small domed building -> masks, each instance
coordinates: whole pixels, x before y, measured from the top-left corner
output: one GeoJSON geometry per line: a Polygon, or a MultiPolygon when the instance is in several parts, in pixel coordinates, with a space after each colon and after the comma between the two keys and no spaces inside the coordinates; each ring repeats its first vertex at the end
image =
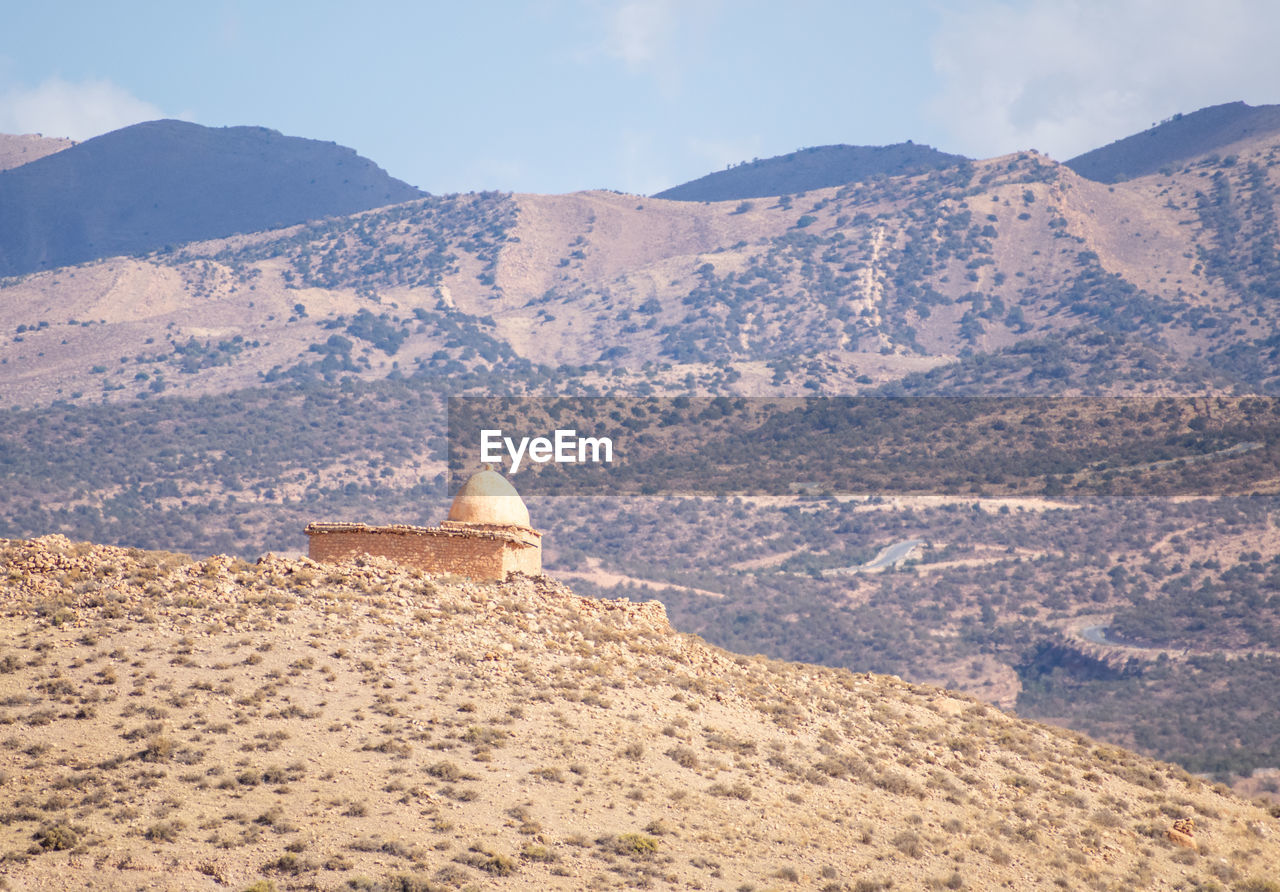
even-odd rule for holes
{"type": "Polygon", "coordinates": [[[435,574],[453,574],[481,580],[503,580],[512,572],[541,575],[541,533],[531,527],[528,509],[514,487],[498,472],[487,469],[475,473],[455,496],[446,520],[438,527],[421,527],[406,525],[372,526],[361,523],[311,523],[304,529],[309,539],[309,558],[322,562],[337,562],[361,555],[379,556],[435,574]]]}

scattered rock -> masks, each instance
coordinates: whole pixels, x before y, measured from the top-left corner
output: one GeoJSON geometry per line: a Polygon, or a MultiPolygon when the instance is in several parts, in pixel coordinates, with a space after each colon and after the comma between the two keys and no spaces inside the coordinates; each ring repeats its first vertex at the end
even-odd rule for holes
{"type": "Polygon", "coordinates": [[[1167,839],[1178,846],[1186,848],[1197,848],[1194,838],[1194,822],[1191,818],[1174,822],[1173,826],[1166,833],[1167,839]]]}

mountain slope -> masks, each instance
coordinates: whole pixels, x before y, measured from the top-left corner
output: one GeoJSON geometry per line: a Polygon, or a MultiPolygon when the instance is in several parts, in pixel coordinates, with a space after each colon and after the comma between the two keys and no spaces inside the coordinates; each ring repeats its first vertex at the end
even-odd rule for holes
{"type": "Polygon", "coordinates": [[[64,138],[50,138],[35,134],[26,134],[18,135],[0,134],[0,172],[27,164],[75,145],[72,140],[64,138]]]}
{"type": "MultiPolygon", "coordinates": [[[[1280,387],[1280,325],[1270,307],[1280,290],[1275,205],[1280,186],[1280,136],[1234,142],[1233,157],[1204,156],[1186,168],[1106,186],[1032,152],[755,202],[663,201],[600,191],[559,196],[482,194],[425,198],[294,227],[188,245],[145,257],[105,259],[76,269],[34,273],[1,288],[0,397],[10,405],[46,405],[56,399],[114,401],[164,391],[221,392],[287,376],[380,378],[393,374],[443,375],[514,363],[545,382],[585,376],[572,387],[729,390],[746,394],[855,393],[956,362],[996,357],[982,375],[1002,392],[1188,392],[1239,387],[1268,393],[1280,387]],[[1050,340],[1062,361],[1031,375],[1036,354],[1018,345],[1050,340]]],[[[919,386],[961,386],[957,376],[940,373],[919,386]]],[[[502,372],[517,390],[531,380],[512,366],[502,372]]],[[[80,146],[11,173],[54,161],[80,146]]]]}
{"type": "Polygon", "coordinates": [[[842,185],[881,176],[910,176],[963,163],[966,158],[941,152],[929,147],[908,142],[886,146],[860,146],[838,145],[815,147],[771,158],[746,162],[723,171],[715,172],[655,194],[655,198],[686,201],[721,201],[767,197],[842,185]]]}
{"type": "MultiPolygon", "coordinates": [[[[556,196],[487,194],[422,198],[380,209],[131,258],[108,258],[70,271],[50,270],[2,284],[0,326],[0,398],[11,405],[46,405],[56,399],[124,399],[163,391],[222,392],[286,375],[385,377],[392,373],[450,374],[511,360],[546,379],[559,367],[591,379],[573,386],[730,389],[740,393],[853,393],[953,363],[995,357],[1003,392],[1106,392],[1280,388],[1280,327],[1270,307],[1280,288],[1276,215],[1280,138],[1263,135],[1232,144],[1234,157],[1205,156],[1188,167],[1105,186],[1033,152],[814,191],[769,203],[667,201],[601,192],[556,196]],[[1022,341],[1058,343],[1057,374],[1031,375],[1022,341]],[[1095,334],[1112,344],[1095,350],[1095,334]]],[[[0,181],[81,151],[79,146],[0,176],[0,181]]],[[[960,379],[941,373],[920,386],[949,388],[960,379]]]]}
{"type": "Polygon", "coordinates": [[[6,802],[0,827],[0,874],[13,889],[238,888],[268,879],[282,889],[584,888],[611,885],[739,889],[760,884],[841,890],[903,888],[1129,888],[1261,880],[1280,859],[1273,817],[1175,768],[1004,714],[962,697],[896,679],[730,655],[670,629],[660,604],[584,600],[546,577],[491,584],[447,582],[377,561],[329,565],[267,559],[257,565],[106,548],[51,537],[33,542],[0,541],[0,692],[11,733],[0,751],[6,802]],[[1190,837],[1169,833],[1182,821],[1193,821],[1190,837]]]}
{"type": "Polygon", "coordinates": [[[330,143],[285,136],[262,127],[209,128],[181,121],[165,120],[134,125],[92,139],[20,167],[0,173],[0,275],[9,276],[111,256],[151,251],[170,245],[283,226],[405,201],[422,193],[392,177],[353,151],[330,143]]]}
{"type": "Polygon", "coordinates": [[[22,474],[0,499],[0,521],[9,535],[57,531],[136,544],[179,544],[183,549],[257,554],[299,527],[299,495],[349,486],[364,498],[411,505],[414,487],[437,472],[430,443],[438,405],[423,398],[473,389],[507,393],[689,392],[804,395],[870,392],[898,383],[905,393],[1137,393],[1274,392],[1280,379],[1280,325],[1270,307],[1280,288],[1280,266],[1265,248],[1274,243],[1279,144],[1262,139],[1233,164],[1205,159],[1188,171],[1104,186],[1030,152],[914,177],[815,191],[801,200],[738,212],[736,203],[669,202],[605,192],[554,196],[488,194],[433,197],[281,230],[188,245],[177,251],[33,274],[0,289],[0,399],[15,408],[0,425],[0,462],[22,474]],[[340,449],[342,414],[325,415],[314,451],[285,470],[263,460],[289,456],[295,430],[354,397],[389,400],[385,422],[368,418],[354,456],[340,449]],[[233,526],[219,505],[232,496],[254,521],[233,526]],[[411,412],[417,446],[406,446],[394,417],[411,412]],[[169,448],[201,456],[170,467],[169,448]],[[150,485],[162,466],[166,493],[150,485]],[[237,425],[251,425],[253,437],[233,435],[237,425]],[[357,378],[389,387],[354,388],[357,378]],[[262,435],[260,451],[241,448],[262,435]]]}
{"type": "Polygon", "coordinates": [[[1102,183],[1116,183],[1155,173],[1161,169],[1177,166],[1242,140],[1280,133],[1280,105],[1249,106],[1242,101],[1204,108],[1188,114],[1180,114],[1151,128],[1072,158],[1064,163],[1082,176],[1102,183]]]}

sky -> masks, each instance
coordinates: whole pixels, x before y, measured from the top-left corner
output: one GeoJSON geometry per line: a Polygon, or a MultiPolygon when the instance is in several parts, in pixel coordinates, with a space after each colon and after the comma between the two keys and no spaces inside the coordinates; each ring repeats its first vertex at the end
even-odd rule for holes
{"type": "Polygon", "coordinates": [[[200,3],[45,0],[6,10],[0,34],[0,132],[87,138],[140,121],[170,116],[210,126],[255,125],[350,146],[408,183],[434,193],[491,189],[552,193],[598,188],[649,194],[739,162],[827,144],[881,145],[909,140],[975,158],[1034,148],[1062,160],[1144,129],[1172,115],[1223,102],[1280,104],[1280,4],[1272,0],[778,0],[449,0],[365,0],[359,4],[306,0],[204,0],[200,3]]]}

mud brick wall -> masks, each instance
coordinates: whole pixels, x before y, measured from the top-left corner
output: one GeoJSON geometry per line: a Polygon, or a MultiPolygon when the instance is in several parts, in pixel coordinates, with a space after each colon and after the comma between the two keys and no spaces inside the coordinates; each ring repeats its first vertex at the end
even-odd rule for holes
{"type": "Polygon", "coordinates": [[[519,572],[532,576],[541,575],[542,571],[541,554],[541,547],[518,547],[507,545],[503,552],[504,566],[503,578],[509,572],[519,572]]]}
{"type": "Polygon", "coordinates": [[[535,575],[542,573],[540,548],[518,545],[499,537],[462,535],[429,529],[365,529],[309,531],[309,558],[323,562],[337,562],[363,554],[382,557],[435,574],[452,574],[487,580],[502,580],[513,570],[535,575]]]}

